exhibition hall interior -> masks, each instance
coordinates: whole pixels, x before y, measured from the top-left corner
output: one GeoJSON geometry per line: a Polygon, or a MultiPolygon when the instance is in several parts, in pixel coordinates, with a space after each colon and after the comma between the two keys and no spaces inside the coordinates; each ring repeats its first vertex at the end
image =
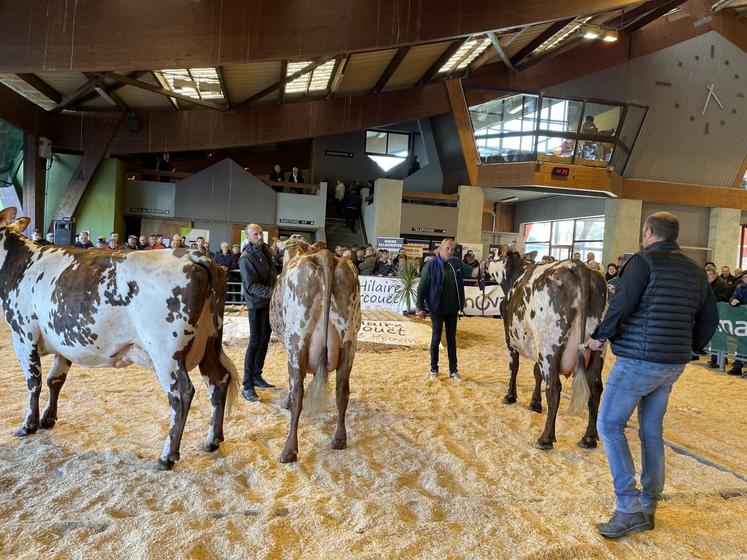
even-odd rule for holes
{"type": "Polygon", "coordinates": [[[432,1],[134,0],[102,3],[61,0],[0,0],[0,355],[5,365],[0,380],[0,556],[10,558],[487,558],[747,558],[747,417],[747,96],[747,0],[432,1]]]}

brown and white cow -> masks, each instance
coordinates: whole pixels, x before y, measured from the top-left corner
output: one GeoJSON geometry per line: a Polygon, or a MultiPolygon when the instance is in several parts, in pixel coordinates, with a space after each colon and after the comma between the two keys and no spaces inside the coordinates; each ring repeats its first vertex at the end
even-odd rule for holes
{"type": "Polygon", "coordinates": [[[537,252],[529,254],[529,263],[518,251],[503,249],[487,268],[506,294],[500,305],[509,355],[510,378],[508,391],[503,400],[506,405],[516,403],[516,381],[520,355],[534,361],[535,386],[529,409],[542,412],[541,381],[545,380],[548,412],[545,428],[535,445],[541,449],[551,449],[555,440],[555,425],[561,390],[560,374],[581,376],[573,387],[589,390],[587,430],[578,445],[588,448],[596,447],[598,436],[596,428],[597,413],[602,390],[601,372],[604,359],[603,352],[584,352],[578,348],[590,335],[602,319],[606,307],[607,287],[602,275],[587,268],[583,263],[567,260],[539,266],[532,262],[537,252]]]}
{"type": "Polygon", "coordinates": [[[171,409],[169,432],[157,465],[169,470],[179,458],[180,442],[194,391],[188,372],[198,365],[209,390],[212,407],[212,416],[205,449],[214,452],[223,440],[223,420],[235,399],[239,382],[235,367],[222,350],[222,320],[226,285],[224,273],[211,259],[186,250],[125,252],[92,249],[82,250],[54,245],[39,247],[20,234],[30,221],[24,217],[14,222],[15,208],[8,208],[0,212],[0,295],[6,320],[10,326],[15,351],[25,375],[29,394],[29,406],[25,420],[15,434],[20,437],[32,434],[39,428],[51,429],[56,422],[58,397],[72,362],[88,367],[125,367],[133,363],[155,371],[169,401],[171,409]],[[42,383],[41,356],[55,355],[47,379],[51,397],[43,414],[39,419],[39,399],[42,383]]]}
{"type": "Polygon", "coordinates": [[[336,389],[337,423],[332,442],[333,449],[344,449],[347,444],[345,417],[349,396],[349,376],[353,363],[361,320],[358,274],[350,259],[336,257],[328,250],[318,245],[310,246],[304,242],[290,241],[280,248],[285,249],[283,270],[273,291],[270,307],[270,321],[273,331],[284,344],[288,354],[289,385],[288,406],[291,412],[290,430],[279,460],[284,463],[296,461],[298,452],[297,428],[304,395],[304,378],[307,373],[315,374],[306,399],[307,408],[311,410],[325,409],[327,402],[327,380],[329,371],[336,370],[336,389]]]}

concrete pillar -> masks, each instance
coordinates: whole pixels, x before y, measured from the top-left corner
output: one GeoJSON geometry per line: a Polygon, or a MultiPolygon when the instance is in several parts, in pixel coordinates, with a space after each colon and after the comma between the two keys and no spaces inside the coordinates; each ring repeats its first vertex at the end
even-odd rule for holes
{"type": "Polygon", "coordinates": [[[456,239],[457,243],[474,243],[478,244],[482,243],[482,219],[484,200],[484,194],[481,188],[466,185],[458,186],[458,205],[457,228],[456,239]]]}
{"type": "Polygon", "coordinates": [[[737,256],[739,232],[739,228],[741,213],[740,209],[722,208],[711,208],[710,213],[708,245],[712,250],[707,259],[714,262],[719,269],[722,266],[726,265],[733,269],[737,263],[737,256]]]}
{"type": "Polygon", "coordinates": [[[374,239],[369,238],[369,242],[376,245],[376,237],[399,237],[401,232],[401,213],[403,190],[403,180],[379,179],[375,181],[374,197],[375,213],[373,231],[374,229],[374,239]]]}
{"type": "Polygon", "coordinates": [[[618,256],[626,253],[636,253],[640,248],[642,208],[642,201],[627,199],[608,199],[605,204],[605,224],[603,254],[599,261],[605,263],[616,262],[618,256]]]}

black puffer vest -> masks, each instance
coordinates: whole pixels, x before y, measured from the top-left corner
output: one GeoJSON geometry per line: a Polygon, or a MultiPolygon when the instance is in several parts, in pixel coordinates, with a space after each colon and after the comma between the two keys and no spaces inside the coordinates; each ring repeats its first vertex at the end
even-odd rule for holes
{"type": "Polygon", "coordinates": [[[635,310],[623,323],[616,336],[611,340],[612,349],[616,356],[660,363],[688,363],[691,359],[693,328],[696,316],[704,303],[709,286],[702,268],[682,253],[675,242],[659,242],[655,248],[645,249],[639,253],[649,266],[650,272],[648,283],[635,310]]]}

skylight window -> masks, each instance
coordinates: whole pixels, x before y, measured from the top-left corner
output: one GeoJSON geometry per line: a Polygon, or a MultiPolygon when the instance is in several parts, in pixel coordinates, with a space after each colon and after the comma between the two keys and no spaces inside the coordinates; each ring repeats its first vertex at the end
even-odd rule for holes
{"type": "Polygon", "coordinates": [[[578,19],[567,24],[556,33],[550,37],[537,48],[534,52],[535,55],[542,52],[551,50],[560,45],[563,41],[572,36],[578,31],[581,26],[590,20],[591,16],[579,19],[578,19]]]}
{"type": "MultiPolygon", "coordinates": [[[[329,85],[335,65],[337,59],[332,59],[313,70],[285,84],[285,92],[290,94],[295,93],[303,93],[323,91],[327,89],[329,85]]],[[[296,62],[287,64],[286,77],[291,76],[314,63],[310,61],[296,62]]]]}
{"type": "Polygon", "coordinates": [[[203,100],[223,100],[225,99],[220,79],[215,68],[194,68],[192,69],[165,69],[158,72],[163,80],[172,91],[179,94],[203,100]]]}
{"type": "Polygon", "coordinates": [[[454,70],[460,70],[465,68],[491,44],[490,39],[486,38],[482,40],[476,38],[466,42],[456,51],[440,69],[438,73],[448,73],[454,70]]]}

